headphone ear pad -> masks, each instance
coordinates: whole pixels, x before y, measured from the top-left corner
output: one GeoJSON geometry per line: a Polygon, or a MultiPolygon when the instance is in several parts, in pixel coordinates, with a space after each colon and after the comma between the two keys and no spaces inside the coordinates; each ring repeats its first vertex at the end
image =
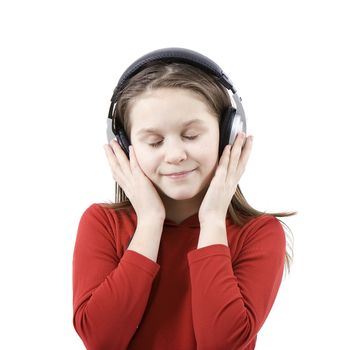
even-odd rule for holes
{"type": "Polygon", "coordinates": [[[222,115],[220,123],[220,130],[219,151],[219,158],[220,160],[222,154],[225,147],[229,142],[233,126],[233,121],[236,113],[236,109],[231,106],[226,109],[222,115]]]}
{"type": "Polygon", "coordinates": [[[120,128],[116,130],[116,137],[119,144],[124,151],[128,158],[129,160],[130,158],[129,153],[129,149],[130,143],[124,129],[120,128]]]}

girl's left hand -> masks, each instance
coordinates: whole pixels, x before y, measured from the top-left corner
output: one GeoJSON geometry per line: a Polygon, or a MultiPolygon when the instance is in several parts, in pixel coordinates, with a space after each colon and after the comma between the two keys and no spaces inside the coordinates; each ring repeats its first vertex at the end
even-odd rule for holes
{"type": "Polygon", "coordinates": [[[251,136],[246,138],[245,134],[241,133],[237,136],[233,145],[226,145],[221,157],[214,176],[203,199],[198,213],[198,217],[201,224],[205,222],[221,221],[225,222],[228,208],[237,187],[237,185],[244,171],[251,152],[253,137],[251,136]],[[245,145],[244,140],[246,140],[245,145]]]}

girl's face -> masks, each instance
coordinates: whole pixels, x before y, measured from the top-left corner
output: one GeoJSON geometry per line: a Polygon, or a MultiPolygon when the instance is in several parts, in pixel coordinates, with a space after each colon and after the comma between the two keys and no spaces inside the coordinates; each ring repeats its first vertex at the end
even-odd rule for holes
{"type": "Polygon", "coordinates": [[[211,113],[203,100],[196,94],[189,90],[178,88],[159,88],[152,91],[148,91],[137,97],[130,107],[130,117],[131,129],[130,140],[134,148],[139,165],[145,174],[152,182],[163,199],[171,200],[183,200],[190,199],[202,192],[203,189],[207,189],[214,174],[218,163],[219,135],[219,126],[217,118],[211,113]],[[190,169],[191,173],[182,178],[171,178],[166,174],[189,171],[190,169]],[[197,120],[190,123],[193,119],[197,120]]]}

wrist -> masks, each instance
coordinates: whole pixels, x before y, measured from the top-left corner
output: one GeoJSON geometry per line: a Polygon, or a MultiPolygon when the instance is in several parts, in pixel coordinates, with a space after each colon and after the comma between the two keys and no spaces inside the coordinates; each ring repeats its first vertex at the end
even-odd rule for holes
{"type": "Polygon", "coordinates": [[[209,217],[207,216],[204,220],[200,220],[200,226],[201,228],[208,227],[222,227],[220,226],[226,227],[226,218],[221,219],[216,216],[217,217],[209,217]]]}
{"type": "Polygon", "coordinates": [[[214,221],[210,221],[204,222],[200,224],[200,233],[198,242],[197,249],[210,245],[221,244],[228,246],[227,234],[225,221],[218,220],[214,221]]]}
{"type": "Polygon", "coordinates": [[[164,222],[165,219],[160,218],[159,216],[156,217],[150,216],[147,217],[137,218],[137,226],[140,227],[140,226],[145,227],[156,227],[163,226],[164,222]]]}

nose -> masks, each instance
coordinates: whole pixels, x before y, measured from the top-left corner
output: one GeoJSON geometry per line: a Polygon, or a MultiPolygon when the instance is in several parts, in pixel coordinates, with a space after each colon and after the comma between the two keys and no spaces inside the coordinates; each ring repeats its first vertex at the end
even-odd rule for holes
{"type": "Polygon", "coordinates": [[[165,161],[168,163],[175,163],[175,164],[179,163],[184,160],[187,159],[187,153],[185,148],[184,145],[179,142],[172,142],[174,143],[169,143],[165,149],[165,161]]]}

